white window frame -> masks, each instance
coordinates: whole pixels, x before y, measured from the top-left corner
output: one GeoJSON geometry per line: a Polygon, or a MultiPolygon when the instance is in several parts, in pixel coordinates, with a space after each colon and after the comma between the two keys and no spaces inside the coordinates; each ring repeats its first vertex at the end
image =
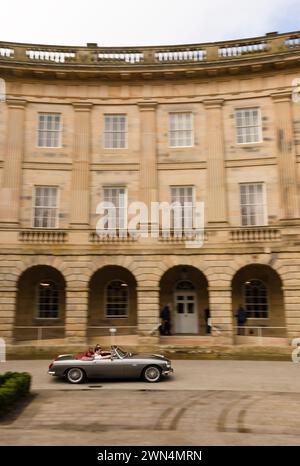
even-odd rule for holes
{"type": "MultiPolygon", "coordinates": [[[[196,193],[195,186],[193,185],[172,185],[171,187],[170,185],[170,190],[171,204],[173,204],[173,202],[178,202],[174,200],[173,199],[173,189],[179,188],[190,189],[192,190],[192,225],[191,229],[193,230],[195,227],[195,209],[196,197],[196,193]]],[[[172,220],[171,222],[171,231],[175,231],[174,225],[172,224],[172,220]]],[[[187,230],[183,229],[183,234],[187,232],[185,231],[187,230]]]]}
{"type": "MultiPolygon", "coordinates": [[[[107,186],[103,186],[103,193],[102,191],[103,201],[105,201],[106,200],[105,195],[105,190],[109,189],[116,190],[118,189],[119,190],[123,189],[124,191],[125,202],[126,206],[124,206],[125,213],[127,214],[128,200],[128,191],[127,186],[113,185],[105,185],[107,186]]],[[[118,225],[116,225],[116,232],[124,231],[124,234],[126,229],[126,235],[127,233],[127,228],[128,218],[125,218],[124,216],[125,223],[123,227],[121,227],[118,225]]],[[[109,228],[105,228],[104,231],[109,230],[109,228]]],[[[119,209],[119,207],[116,207],[116,209],[119,209]]],[[[108,201],[111,202],[113,201],[108,201]]]]}
{"type": "MultiPolygon", "coordinates": [[[[59,186],[55,185],[34,185],[33,188],[32,201],[33,199],[32,206],[32,227],[36,230],[50,230],[59,228],[59,220],[60,198],[60,190],[59,186]],[[56,194],[57,192],[56,201],[56,207],[52,209],[56,209],[55,223],[55,227],[39,227],[35,226],[35,209],[39,206],[36,206],[36,188],[56,188],[56,194]]],[[[42,208],[44,207],[40,206],[38,207],[42,208]]]]}
{"type": "Polygon", "coordinates": [[[119,318],[121,319],[128,318],[129,314],[129,303],[130,299],[129,292],[129,284],[123,280],[121,279],[116,279],[118,278],[111,280],[105,285],[105,318],[110,318],[114,319],[119,318]],[[121,282],[126,284],[128,286],[124,287],[127,291],[127,299],[126,314],[120,315],[115,315],[117,314],[111,315],[113,314],[107,314],[107,305],[108,303],[107,298],[108,288],[111,283],[115,282],[116,281],[121,282]]]}
{"type": "Polygon", "coordinates": [[[36,315],[35,320],[59,320],[60,318],[60,311],[61,313],[60,304],[60,290],[58,285],[57,282],[52,279],[43,279],[39,281],[39,282],[36,286],[36,315]],[[40,317],[39,312],[40,298],[39,289],[41,281],[48,281],[53,283],[56,285],[58,293],[58,308],[57,317],[40,317]]]}
{"type": "Polygon", "coordinates": [[[266,226],[268,225],[268,217],[267,202],[266,187],[266,183],[264,182],[242,182],[240,183],[239,184],[239,193],[240,215],[240,221],[241,227],[246,228],[251,228],[266,226]],[[241,199],[241,187],[244,186],[248,186],[250,185],[261,185],[262,187],[262,197],[263,219],[263,223],[255,223],[254,225],[248,224],[243,224],[243,220],[242,207],[247,206],[253,205],[257,206],[261,204],[242,204],[241,199]]]}
{"type": "MultiPolygon", "coordinates": [[[[235,120],[236,140],[236,144],[239,145],[259,144],[263,142],[262,123],[262,117],[261,108],[257,106],[253,106],[249,107],[245,107],[237,108],[235,110],[235,120]],[[252,111],[250,110],[254,111],[254,110],[258,112],[258,125],[242,125],[238,126],[237,121],[237,112],[241,112],[252,111]],[[238,134],[238,128],[248,128],[250,127],[257,127],[258,129],[258,140],[256,141],[248,141],[250,142],[245,141],[239,142],[238,139],[239,135],[238,134]]],[[[243,118],[245,118],[244,115],[243,118]]],[[[244,139],[244,134],[243,137],[244,139]]]]}
{"type": "MultiPolygon", "coordinates": [[[[265,317],[249,317],[247,314],[247,319],[250,320],[265,320],[263,321],[270,319],[270,315],[269,296],[269,291],[268,287],[264,281],[259,278],[250,278],[252,279],[248,279],[247,282],[256,281],[260,281],[265,286],[266,292],[266,298],[267,312],[267,316],[265,317]]],[[[246,294],[246,283],[247,285],[246,281],[243,285],[243,292],[244,306],[247,313],[250,311],[247,311],[246,294]]]]}
{"type": "Polygon", "coordinates": [[[103,138],[103,148],[106,150],[121,150],[128,149],[128,114],[126,113],[105,113],[104,116],[103,138]],[[107,131],[106,128],[106,118],[109,117],[116,117],[118,116],[124,116],[125,118],[124,142],[124,146],[120,147],[107,146],[106,143],[106,135],[109,134],[111,135],[115,133],[123,133],[119,131],[107,131]]]}
{"type": "Polygon", "coordinates": [[[193,147],[194,145],[194,115],[192,111],[183,110],[181,111],[173,111],[168,113],[168,142],[169,148],[186,148],[193,147]],[[191,116],[191,129],[189,130],[185,129],[181,130],[171,130],[171,120],[172,116],[176,115],[180,115],[178,114],[190,114],[191,116]],[[171,133],[174,132],[178,132],[181,131],[191,131],[191,144],[187,145],[172,145],[171,142],[171,133]]]}
{"type": "Polygon", "coordinates": [[[38,112],[37,115],[37,148],[41,149],[45,149],[45,148],[49,149],[53,149],[62,148],[62,130],[63,126],[62,121],[62,114],[59,112],[38,112]],[[52,130],[43,129],[45,130],[40,130],[40,116],[43,115],[49,115],[56,116],[58,115],[60,119],[59,124],[59,129],[57,130],[52,130]],[[40,140],[39,135],[40,137],[40,132],[48,133],[49,132],[54,133],[58,133],[58,145],[52,146],[45,145],[41,145],[39,144],[40,140]]]}

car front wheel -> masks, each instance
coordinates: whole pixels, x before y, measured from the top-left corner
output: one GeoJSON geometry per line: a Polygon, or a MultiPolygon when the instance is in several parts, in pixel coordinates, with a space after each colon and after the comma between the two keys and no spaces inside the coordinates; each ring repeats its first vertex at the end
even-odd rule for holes
{"type": "Polygon", "coordinates": [[[145,368],[143,374],[143,379],[147,382],[153,383],[158,382],[161,378],[161,369],[156,366],[149,366],[145,368]]]}
{"type": "Polygon", "coordinates": [[[67,373],[67,378],[68,382],[75,384],[81,383],[84,379],[85,378],[85,374],[83,370],[79,368],[71,368],[73,369],[69,369],[67,373]]]}

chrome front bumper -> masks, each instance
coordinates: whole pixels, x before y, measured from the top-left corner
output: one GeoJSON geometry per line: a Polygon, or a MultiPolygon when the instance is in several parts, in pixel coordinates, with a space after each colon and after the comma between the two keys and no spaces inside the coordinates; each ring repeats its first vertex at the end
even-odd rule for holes
{"type": "Polygon", "coordinates": [[[48,374],[54,376],[55,374],[55,372],[53,371],[48,371],[48,374]]]}
{"type": "Polygon", "coordinates": [[[167,369],[163,370],[162,375],[169,375],[174,372],[174,369],[172,368],[167,369]]]}

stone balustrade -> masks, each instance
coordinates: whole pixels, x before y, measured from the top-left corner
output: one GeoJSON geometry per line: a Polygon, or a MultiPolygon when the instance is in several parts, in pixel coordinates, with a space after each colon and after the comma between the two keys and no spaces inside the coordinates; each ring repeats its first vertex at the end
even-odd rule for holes
{"type": "Polygon", "coordinates": [[[97,54],[98,60],[99,62],[104,63],[118,63],[131,64],[140,63],[144,61],[144,56],[143,52],[127,51],[128,52],[101,51],[101,52],[97,54]]]}
{"type": "Polygon", "coordinates": [[[285,44],[285,46],[291,48],[300,47],[300,34],[296,35],[296,36],[286,39],[285,44]]]}
{"type": "Polygon", "coordinates": [[[187,49],[175,50],[175,51],[170,48],[169,50],[164,50],[155,52],[154,55],[155,61],[164,63],[167,62],[197,62],[205,60],[207,55],[206,50],[198,49],[187,49]]]}
{"type": "Polygon", "coordinates": [[[43,244],[56,243],[66,243],[68,239],[68,232],[61,230],[41,230],[30,229],[26,230],[21,230],[19,233],[19,240],[23,243],[43,244]]]}
{"type": "Polygon", "coordinates": [[[202,63],[236,60],[254,56],[261,57],[283,52],[290,53],[300,48],[300,32],[278,34],[274,32],[258,38],[225,41],[190,45],[146,47],[101,47],[96,44],[89,44],[85,47],[78,47],[26,44],[6,42],[0,42],[0,62],[11,61],[30,63],[41,63],[45,62],[56,65],[71,64],[91,64],[101,66],[105,65],[128,66],[136,66],[144,64],[160,65],[166,63],[184,64],[189,63],[202,63]]]}
{"type": "Polygon", "coordinates": [[[230,240],[235,243],[242,243],[253,242],[255,243],[260,242],[279,241],[281,238],[281,230],[277,228],[259,227],[254,227],[252,228],[242,228],[232,229],[230,232],[230,240]]]}
{"type": "MultiPolygon", "coordinates": [[[[231,229],[223,229],[222,231],[228,234],[231,243],[247,243],[276,242],[282,240],[280,228],[262,227],[240,227],[231,229]]],[[[19,231],[19,242],[30,244],[56,244],[68,242],[68,231],[64,230],[43,230],[28,229],[19,231]]],[[[118,233],[115,235],[111,235],[104,233],[99,235],[96,231],[88,231],[88,242],[94,244],[106,244],[135,243],[139,241],[139,236],[134,237],[127,232],[118,233]]],[[[188,241],[192,241],[199,240],[199,236],[195,232],[187,235],[163,234],[161,231],[156,241],[166,244],[183,245],[188,241]]],[[[216,231],[206,228],[203,233],[203,240],[205,244],[212,243],[216,241],[215,237],[216,231]]]]}
{"type": "Polygon", "coordinates": [[[43,61],[47,61],[59,63],[63,63],[73,61],[75,61],[76,54],[73,52],[68,52],[57,50],[48,50],[32,49],[28,49],[30,50],[26,50],[26,55],[30,61],[36,60],[43,61]]]}
{"type": "Polygon", "coordinates": [[[95,244],[105,244],[126,243],[132,243],[136,241],[138,239],[133,236],[129,235],[128,232],[116,232],[116,235],[110,234],[105,233],[107,232],[103,232],[103,234],[99,234],[95,231],[91,231],[89,235],[89,242],[95,244]]]}
{"type": "Polygon", "coordinates": [[[239,44],[236,44],[232,46],[219,47],[218,51],[219,57],[238,57],[247,55],[251,54],[258,54],[267,52],[269,49],[268,44],[265,42],[256,41],[252,42],[239,44]]]}
{"type": "Polygon", "coordinates": [[[12,48],[4,47],[0,47],[0,57],[5,57],[9,58],[12,57],[14,53],[14,49],[12,48]]]}

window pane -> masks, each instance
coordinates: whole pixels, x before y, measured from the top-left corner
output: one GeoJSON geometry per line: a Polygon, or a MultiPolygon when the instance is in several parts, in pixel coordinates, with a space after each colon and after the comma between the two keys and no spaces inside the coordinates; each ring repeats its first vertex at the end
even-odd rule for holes
{"type": "Polygon", "coordinates": [[[59,314],[59,295],[58,288],[56,284],[47,280],[41,280],[38,290],[38,318],[57,318],[59,314]]]}
{"type": "Polygon", "coordinates": [[[45,114],[40,113],[38,116],[38,147],[59,147],[60,136],[61,128],[61,115],[53,113],[53,114],[49,113],[45,114]]]}
{"type": "Polygon", "coordinates": [[[268,318],[268,311],[267,290],[266,285],[262,281],[257,279],[252,279],[254,280],[247,281],[244,286],[244,293],[245,307],[249,318],[268,318]]]}
{"type": "Polygon", "coordinates": [[[35,187],[35,195],[34,218],[34,227],[41,228],[56,228],[57,210],[57,195],[58,187],[50,187],[46,186],[42,187],[35,187]]]}
{"type": "Polygon", "coordinates": [[[107,286],[106,291],[106,315],[109,317],[115,316],[120,317],[126,317],[128,313],[128,285],[124,282],[118,280],[114,280],[107,286]]]}
{"type": "Polygon", "coordinates": [[[266,207],[264,198],[263,183],[251,183],[247,184],[240,184],[240,196],[241,218],[241,225],[246,226],[265,225],[266,207]]]}
{"type": "Polygon", "coordinates": [[[258,108],[254,108],[250,109],[242,109],[236,110],[235,114],[236,124],[236,138],[238,144],[245,143],[254,143],[260,141],[261,127],[261,118],[260,113],[258,108]]]}
{"type": "Polygon", "coordinates": [[[127,124],[127,116],[122,114],[118,115],[119,114],[114,114],[110,115],[105,115],[104,120],[105,124],[104,125],[104,148],[126,148],[126,136],[127,132],[126,128],[127,124]]]}
{"type": "Polygon", "coordinates": [[[193,131],[192,128],[192,112],[182,112],[178,113],[169,113],[169,145],[172,147],[178,147],[191,146],[192,144],[193,131]]]}

